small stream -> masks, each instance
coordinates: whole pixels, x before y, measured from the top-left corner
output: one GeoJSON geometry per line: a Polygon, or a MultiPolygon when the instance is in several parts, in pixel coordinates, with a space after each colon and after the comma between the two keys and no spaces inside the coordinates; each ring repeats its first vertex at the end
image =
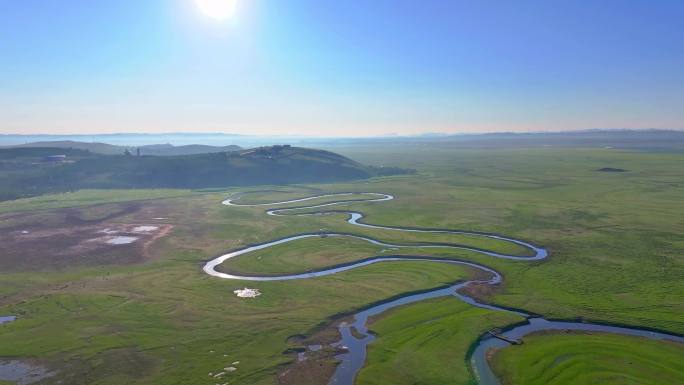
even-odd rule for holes
{"type": "MultiPolygon", "coordinates": [[[[377,193],[340,193],[315,196],[273,203],[249,204],[235,204],[237,197],[223,201],[224,205],[249,207],[282,205],[303,202],[320,198],[350,196],[368,197],[313,205],[266,210],[267,215],[282,216],[288,215],[307,216],[344,213],[348,215],[347,223],[361,227],[408,232],[458,234],[484,237],[513,243],[530,250],[530,256],[509,255],[463,245],[443,243],[422,243],[418,245],[393,244],[357,235],[328,232],[300,234],[236,250],[216,258],[206,263],[203,269],[206,273],[217,278],[252,281],[277,281],[306,279],[330,275],[377,263],[387,263],[399,261],[417,261],[463,265],[485,272],[490,278],[483,280],[472,280],[417,294],[412,294],[365,309],[355,314],[351,323],[341,323],[338,327],[342,339],[334,345],[347,351],[337,356],[340,362],[330,380],[328,385],[353,385],[358,372],[362,369],[366,361],[367,347],[375,338],[368,330],[367,323],[369,318],[396,307],[438,297],[452,296],[471,305],[491,310],[513,313],[527,318],[527,323],[516,326],[502,333],[503,337],[515,340],[534,332],[553,330],[581,330],[668,340],[684,343],[684,337],[632,328],[568,321],[551,321],[520,311],[478,302],[473,298],[457,292],[470,284],[498,285],[503,277],[495,270],[480,264],[465,261],[417,256],[413,257],[401,256],[374,257],[351,263],[303,273],[278,276],[245,276],[219,272],[215,268],[230,258],[290,242],[313,237],[350,237],[384,247],[397,248],[448,248],[466,250],[496,258],[520,261],[532,261],[545,259],[548,255],[546,250],[530,243],[496,234],[458,230],[397,227],[375,225],[362,222],[363,214],[359,212],[335,210],[297,214],[302,210],[307,210],[357,202],[380,202],[394,199],[393,195],[377,193]]],[[[479,339],[470,357],[470,365],[480,385],[500,385],[500,382],[491,369],[485,356],[489,349],[509,346],[508,342],[492,336],[486,336],[479,339]]]]}

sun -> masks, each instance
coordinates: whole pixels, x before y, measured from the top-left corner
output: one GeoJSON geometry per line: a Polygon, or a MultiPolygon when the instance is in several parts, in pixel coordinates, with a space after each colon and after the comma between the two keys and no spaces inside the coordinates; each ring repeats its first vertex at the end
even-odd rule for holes
{"type": "Polygon", "coordinates": [[[236,8],[238,0],[195,0],[198,7],[203,13],[210,17],[214,18],[218,20],[226,20],[230,18],[234,15],[236,8]]]}

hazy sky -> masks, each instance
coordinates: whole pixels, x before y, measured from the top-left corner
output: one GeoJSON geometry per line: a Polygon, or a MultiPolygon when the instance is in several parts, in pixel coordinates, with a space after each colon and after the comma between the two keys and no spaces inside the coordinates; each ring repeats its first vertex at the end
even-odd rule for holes
{"type": "Polygon", "coordinates": [[[0,0],[0,133],[60,133],[214,131],[255,134],[378,135],[393,133],[565,130],[591,128],[684,128],[684,1],[680,0],[470,0],[240,0],[234,18],[220,22],[201,13],[193,0],[0,0]]]}

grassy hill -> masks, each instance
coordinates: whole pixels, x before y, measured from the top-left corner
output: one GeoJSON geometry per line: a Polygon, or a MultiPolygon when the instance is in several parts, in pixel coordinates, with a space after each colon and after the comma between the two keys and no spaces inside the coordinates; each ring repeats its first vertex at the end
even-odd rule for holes
{"type": "Polygon", "coordinates": [[[85,150],[94,153],[109,155],[123,155],[127,149],[135,154],[139,148],[141,155],[167,156],[201,154],[234,151],[238,151],[243,148],[235,145],[222,146],[200,145],[186,145],[176,146],[169,144],[157,144],[138,146],[122,146],[105,143],[95,142],[85,142],[66,140],[60,141],[47,141],[35,142],[14,146],[11,148],[40,148],[85,150]]]}
{"type": "Polygon", "coordinates": [[[201,154],[221,152],[229,152],[242,150],[242,148],[236,145],[220,146],[203,145],[197,144],[176,146],[169,144],[162,144],[158,145],[147,145],[138,147],[142,155],[170,156],[177,155],[186,155],[201,154]]]}
{"type": "Polygon", "coordinates": [[[236,152],[221,152],[205,154],[174,156],[136,156],[95,154],[84,150],[45,148],[16,148],[0,150],[0,199],[8,199],[89,188],[200,188],[276,184],[333,182],[368,178],[373,176],[406,173],[408,170],[364,166],[346,157],[327,151],[285,146],[272,146],[236,152]],[[50,159],[50,155],[67,155],[64,159],[50,159]]]}

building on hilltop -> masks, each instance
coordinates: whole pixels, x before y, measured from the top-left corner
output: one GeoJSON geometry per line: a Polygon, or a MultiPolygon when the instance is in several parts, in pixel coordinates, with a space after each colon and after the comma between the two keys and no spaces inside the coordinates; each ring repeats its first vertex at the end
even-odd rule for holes
{"type": "Polygon", "coordinates": [[[58,154],[60,155],[53,155],[45,156],[43,159],[44,162],[55,163],[60,163],[66,161],[67,157],[67,156],[63,154],[58,154]]]}

